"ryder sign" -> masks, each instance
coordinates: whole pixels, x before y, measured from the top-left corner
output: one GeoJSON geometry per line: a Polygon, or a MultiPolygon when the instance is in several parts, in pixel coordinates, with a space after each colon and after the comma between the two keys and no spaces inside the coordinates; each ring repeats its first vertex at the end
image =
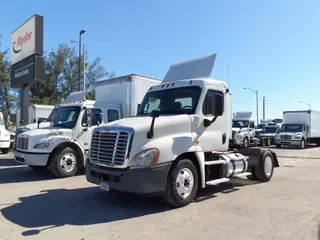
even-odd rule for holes
{"type": "Polygon", "coordinates": [[[38,15],[34,15],[22,25],[12,33],[11,38],[11,66],[33,55],[43,55],[43,17],[38,15]]]}

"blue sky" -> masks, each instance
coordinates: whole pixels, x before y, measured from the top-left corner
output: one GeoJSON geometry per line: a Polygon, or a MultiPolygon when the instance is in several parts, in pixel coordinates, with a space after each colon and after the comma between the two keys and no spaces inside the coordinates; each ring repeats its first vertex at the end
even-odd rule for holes
{"type": "Polygon", "coordinates": [[[319,110],[320,70],[319,66],[320,46],[320,13],[320,1],[316,0],[303,1],[283,0],[258,1],[254,0],[233,1],[229,0],[174,0],[149,1],[143,0],[128,1],[114,0],[81,1],[71,0],[40,1],[32,0],[25,1],[17,0],[13,1],[3,0],[1,6],[0,36],[2,35],[3,48],[10,47],[10,36],[12,31],[34,14],[44,15],[44,50],[55,48],[61,43],[76,39],[81,28],[88,31],[83,37],[90,58],[101,56],[103,64],[108,71],[115,71],[118,76],[133,73],[145,75],[162,79],[172,63],[179,61],[213,53],[217,53],[216,63],[211,78],[227,81],[226,65],[230,66],[228,82],[233,96],[233,111],[252,110],[255,117],[255,94],[242,88],[249,87],[259,91],[259,117],[262,118],[262,97],[266,96],[267,102],[266,117],[282,117],[282,111],[307,109],[306,105],[299,103],[300,100],[310,103],[315,110],[319,110]]]}

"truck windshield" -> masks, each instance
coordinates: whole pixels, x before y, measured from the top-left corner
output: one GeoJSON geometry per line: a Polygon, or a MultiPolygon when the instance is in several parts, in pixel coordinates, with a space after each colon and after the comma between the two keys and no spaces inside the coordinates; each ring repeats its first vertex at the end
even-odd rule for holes
{"type": "Polygon", "coordinates": [[[266,127],[263,129],[263,133],[276,133],[277,129],[276,127],[266,127]]]}
{"type": "Polygon", "coordinates": [[[80,112],[80,107],[61,107],[63,108],[59,108],[53,118],[53,127],[67,128],[71,129],[74,128],[80,112]]]}
{"type": "Polygon", "coordinates": [[[195,110],[196,109],[201,92],[201,87],[184,87],[182,88],[168,89],[152,92],[147,93],[144,98],[139,108],[137,115],[150,115],[153,110],[158,110],[162,114],[194,114],[195,110]]]}
{"type": "Polygon", "coordinates": [[[249,123],[249,121],[239,120],[233,120],[232,123],[232,127],[241,128],[243,128],[248,127],[249,123]]]}
{"type": "Polygon", "coordinates": [[[300,124],[283,124],[281,128],[281,132],[302,132],[302,125],[300,124]]]}
{"type": "Polygon", "coordinates": [[[48,118],[44,119],[43,118],[43,122],[51,122],[53,118],[53,117],[57,112],[58,109],[56,108],[52,110],[48,118]]]}
{"type": "Polygon", "coordinates": [[[257,127],[257,129],[261,129],[266,125],[264,124],[258,124],[257,127]]]}

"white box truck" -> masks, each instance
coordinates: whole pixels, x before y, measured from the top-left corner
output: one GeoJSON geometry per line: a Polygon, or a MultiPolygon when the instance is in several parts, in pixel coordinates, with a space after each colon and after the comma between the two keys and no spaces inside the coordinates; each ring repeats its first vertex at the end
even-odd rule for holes
{"type": "Polygon", "coordinates": [[[102,123],[106,123],[114,121],[118,119],[135,115],[137,111],[137,102],[141,102],[144,95],[150,87],[160,82],[159,80],[132,74],[98,82],[95,91],[95,101],[85,99],[86,92],[78,92],[70,94],[64,103],[55,108],[56,112],[52,120],[50,128],[35,129],[19,134],[16,141],[16,148],[14,152],[16,162],[28,165],[35,170],[51,167],[51,170],[56,177],[67,177],[75,175],[80,167],[84,166],[86,155],[89,149],[91,140],[91,134],[94,128],[98,126],[102,123]]]}
{"type": "MultiPolygon", "coordinates": [[[[51,105],[45,105],[31,104],[30,106],[29,104],[28,114],[29,112],[28,121],[23,124],[23,126],[26,125],[39,122],[37,121],[39,120],[43,122],[44,122],[48,119],[50,114],[55,106],[51,105]]],[[[20,108],[17,109],[16,122],[16,128],[21,127],[20,120],[20,108]]]]}
{"type": "Polygon", "coordinates": [[[164,79],[161,83],[150,88],[144,97],[139,109],[137,116],[126,118],[102,125],[94,129],[92,136],[89,158],[86,162],[86,177],[87,181],[100,186],[101,190],[110,191],[115,190],[140,194],[156,194],[163,197],[170,204],[180,207],[189,204],[194,198],[199,188],[204,188],[209,185],[215,185],[229,181],[234,177],[246,177],[266,182],[273,178],[274,168],[279,166],[276,154],[270,150],[263,150],[259,148],[248,148],[238,151],[229,151],[229,139],[232,133],[232,109],[231,94],[225,82],[208,78],[211,74],[216,54],[211,55],[172,65],[164,79]]]}
{"type": "Polygon", "coordinates": [[[320,146],[320,112],[312,110],[304,110],[300,111],[283,111],[283,123],[278,134],[275,137],[275,141],[276,147],[280,148],[283,145],[288,145],[297,146],[301,149],[305,148],[308,143],[314,143],[320,146]]]}

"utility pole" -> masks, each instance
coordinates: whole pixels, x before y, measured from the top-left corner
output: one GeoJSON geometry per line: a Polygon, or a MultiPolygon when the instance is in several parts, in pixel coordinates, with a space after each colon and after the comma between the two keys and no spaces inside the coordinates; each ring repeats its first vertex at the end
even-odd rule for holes
{"type": "Polygon", "coordinates": [[[257,123],[256,124],[260,123],[259,122],[259,114],[258,99],[258,90],[254,90],[250,88],[243,88],[245,91],[246,89],[251,91],[255,93],[256,97],[256,105],[257,119],[257,123]]]}
{"type": "Polygon", "coordinates": [[[83,89],[85,92],[86,88],[86,73],[85,58],[85,47],[83,43],[83,55],[82,53],[83,59],[83,89]]]}
{"type": "Polygon", "coordinates": [[[266,108],[265,99],[266,97],[263,97],[263,119],[265,119],[265,106],[266,108]]]}

